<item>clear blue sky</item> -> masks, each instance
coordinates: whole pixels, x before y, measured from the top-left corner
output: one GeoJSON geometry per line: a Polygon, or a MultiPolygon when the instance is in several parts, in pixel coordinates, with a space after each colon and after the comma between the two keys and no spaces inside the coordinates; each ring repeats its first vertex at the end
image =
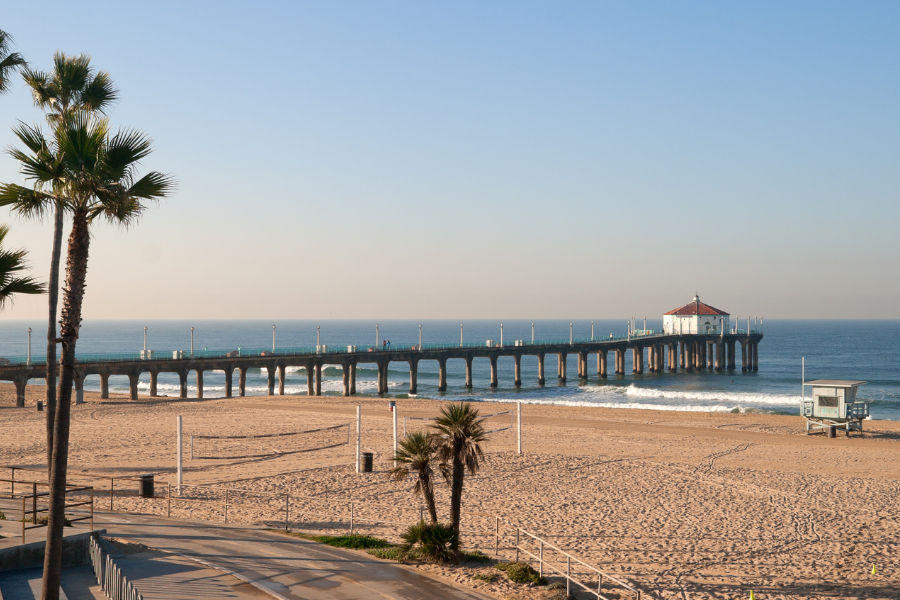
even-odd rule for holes
{"type": "MultiPolygon", "coordinates": [[[[91,54],[94,65],[111,73],[122,94],[111,114],[113,124],[140,128],[154,138],[156,151],[144,166],[173,173],[180,188],[128,232],[98,223],[94,239],[85,308],[86,318],[596,318],[660,313],[688,301],[694,294],[733,313],[783,317],[900,317],[900,118],[900,4],[894,2],[684,3],[662,2],[324,2],[20,3],[4,7],[0,23],[33,66],[47,68],[54,50],[91,54]]],[[[43,278],[48,262],[51,227],[0,214],[43,278]]],[[[41,119],[21,84],[0,99],[0,146],[13,144],[9,125],[41,119]]],[[[20,299],[4,318],[42,317],[44,300],[20,299]]],[[[0,156],[0,181],[22,181],[11,158],[0,156]]]]}

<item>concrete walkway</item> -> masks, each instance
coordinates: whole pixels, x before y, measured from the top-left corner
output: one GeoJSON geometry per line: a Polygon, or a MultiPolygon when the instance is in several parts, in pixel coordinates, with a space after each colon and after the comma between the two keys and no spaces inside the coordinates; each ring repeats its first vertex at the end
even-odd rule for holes
{"type": "MultiPolygon", "coordinates": [[[[0,600],[37,600],[41,598],[41,585],[42,571],[41,567],[28,569],[0,572],[0,600]]],[[[60,593],[60,600],[108,600],[95,579],[89,565],[83,565],[64,569],[61,576],[60,593]]]]}
{"type": "MultiPolygon", "coordinates": [[[[95,515],[95,527],[107,529],[108,536],[121,540],[138,543],[160,551],[188,556],[217,569],[224,570],[280,599],[333,600],[409,599],[489,600],[493,598],[473,591],[459,589],[395,565],[358,553],[252,528],[219,526],[119,513],[100,513],[95,515]]],[[[152,597],[172,599],[185,597],[182,586],[169,586],[170,592],[175,595],[152,597]]],[[[211,595],[198,589],[192,591],[191,597],[207,597],[235,598],[241,596],[211,595]]],[[[145,589],[143,578],[134,578],[134,585],[150,600],[149,588],[145,589]]]]}

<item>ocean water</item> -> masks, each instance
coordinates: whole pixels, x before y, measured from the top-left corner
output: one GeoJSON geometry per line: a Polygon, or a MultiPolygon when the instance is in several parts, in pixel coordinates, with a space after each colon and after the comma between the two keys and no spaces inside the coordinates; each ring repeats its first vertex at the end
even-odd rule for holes
{"type": "MultiPolygon", "coordinates": [[[[597,377],[595,355],[589,358],[589,380],[578,382],[575,355],[569,356],[567,385],[557,385],[554,356],[546,361],[547,385],[537,386],[537,359],[528,356],[522,360],[522,388],[513,387],[513,358],[499,360],[499,388],[489,388],[489,362],[478,358],[473,363],[473,390],[464,389],[464,361],[448,360],[448,391],[437,392],[437,362],[423,361],[419,363],[418,397],[487,401],[520,400],[524,402],[690,411],[724,411],[798,414],[800,397],[801,355],[806,357],[806,380],[821,378],[859,379],[868,381],[859,394],[870,401],[872,418],[900,420],[900,355],[894,345],[900,337],[900,321],[841,321],[777,320],[764,322],[764,338],[759,347],[759,372],[750,374],[735,372],[672,373],[631,375],[630,354],[626,362],[626,375],[602,380],[597,377]]],[[[88,321],[83,324],[78,353],[137,352],[143,347],[143,327],[148,326],[148,348],[169,353],[174,349],[190,350],[190,328],[194,326],[194,350],[272,348],[272,321],[88,321]]],[[[335,349],[351,344],[363,347],[375,345],[375,323],[358,321],[277,321],[276,346],[283,348],[315,345],[317,324],[321,343],[335,349]]],[[[0,357],[25,355],[28,326],[33,329],[33,357],[42,355],[45,330],[40,322],[0,321],[0,357]]],[[[411,321],[381,321],[380,334],[395,346],[418,343],[418,323],[411,321]]],[[[423,342],[459,344],[459,321],[424,321],[423,342]]],[[[499,340],[500,330],[498,321],[466,321],[463,332],[465,344],[483,344],[486,339],[499,340]]],[[[535,340],[569,339],[569,321],[535,321],[535,340]]],[[[408,366],[404,363],[391,363],[389,375],[391,395],[402,395],[408,391],[408,366]]],[[[504,321],[504,344],[511,344],[516,339],[531,340],[531,321],[504,321]]],[[[375,394],[376,369],[364,364],[357,369],[357,389],[360,394],[375,394]]],[[[596,320],[594,330],[597,339],[625,333],[626,321],[622,320],[596,320]]],[[[306,377],[303,368],[288,369],[285,393],[306,394],[306,377]]],[[[341,368],[324,368],[323,394],[341,393],[341,368]]],[[[204,373],[205,396],[211,397],[224,394],[224,374],[204,373]]],[[[266,370],[248,371],[247,394],[266,394],[266,370]]],[[[173,374],[160,374],[158,389],[159,394],[178,395],[178,378],[173,374]]],[[[590,338],[591,321],[574,322],[577,339],[590,338]]],[[[110,377],[111,391],[128,391],[127,377],[110,377]]],[[[99,377],[88,377],[85,389],[99,390],[99,377]]],[[[139,388],[149,390],[149,376],[144,374],[139,388]]],[[[661,320],[648,320],[647,327],[661,329],[661,320]]],[[[195,377],[189,377],[189,395],[195,395],[195,377]]]]}

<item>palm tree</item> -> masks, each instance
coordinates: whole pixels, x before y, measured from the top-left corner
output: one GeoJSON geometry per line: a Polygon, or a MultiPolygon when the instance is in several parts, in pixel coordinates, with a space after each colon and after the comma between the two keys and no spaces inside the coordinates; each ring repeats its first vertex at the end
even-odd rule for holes
{"type": "Polygon", "coordinates": [[[28,253],[24,250],[7,250],[2,246],[9,231],[8,225],[0,225],[0,310],[11,303],[15,294],[39,294],[45,291],[42,285],[36,282],[33,278],[18,275],[27,268],[26,257],[28,253]]]}
{"type": "MultiPolygon", "coordinates": [[[[32,91],[35,104],[47,112],[46,117],[50,125],[60,125],[78,111],[95,111],[103,113],[118,95],[109,75],[104,72],[93,72],[88,55],[70,56],[58,51],[54,56],[52,72],[48,73],[25,68],[23,72],[23,78],[32,91]]],[[[11,205],[19,214],[41,217],[53,206],[54,218],[54,227],[49,279],[46,367],[47,446],[48,466],[52,458],[53,425],[52,421],[56,403],[57,345],[57,332],[56,327],[58,307],[59,275],[62,243],[64,209],[58,198],[65,193],[65,181],[58,172],[55,177],[47,177],[48,173],[43,172],[44,179],[34,178],[40,185],[35,192],[52,192],[48,194],[3,194],[0,198],[0,206],[11,205]],[[42,200],[48,206],[37,208],[35,200],[42,200]]],[[[35,140],[41,137],[32,135],[35,140]]],[[[30,150],[35,151],[27,142],[30,150]]]]}
{"type": "Polygon", "coordinates": [[[414,494],[421,494],[426,504],[432,524],[437,524],[437,515],[434,495],[433,478],[434,474],[433,465],[437,461],[436,453],[438,445],[438,438],[430,432],[415,432],[407,435],[400,443],[394,460],[399,464],[391,470],[395,480],[403,480],[412,472],[416,473],[416,480],[414,488],[414,494]]]}
{"type": "Polygon", "coordinates": [[[75,352],[82,316],[82,306],[87,274],[91,223],[101,218],[114,223],[127,225],[133,223],[145,208],[143,201],[165,197],[174,185],[169,176],[154,171],[137,178],[137,163],[151,153],[150,139],[137,131],[127,130],[110,135],[108,120],[80,111],[57,124],[51,154],[58,157],[67,182],[65,197],[57,198],[57,203],[72,215],[72,229],[68,240],[66,272],[60,323],[61,369],[57,401],[53,418],[52,459],[50,465],[50,502],[43,574],[43,600],[58,600],[64,518],[71,398],[75,367],[75,352]]]}
{"type": "Polygon", "coordinates": [[[441,460],[441,473],[451,486],[451,526],[455,534],[453,549],[458,550],[462,494],[465,472],[476,473],[479,467],[479,460],[483,458],[483,452],[479,444],[487,438],[483,426],[483,419],[479,418],[479,412],[470,403],[455,403],[442,407],[439,415],[432,426],[440,436],[440,443],[438,454],[441,460]]]}
{"type": "Polygon", "coordinates": [[[9,77],[11,72],[18,67],[26,65],[26,61],[19,53],[9,52],[9,43],[11,40],[11,35],[0,29],[0,93],[4,93],[8,90],[10,78],[9,77]]]}

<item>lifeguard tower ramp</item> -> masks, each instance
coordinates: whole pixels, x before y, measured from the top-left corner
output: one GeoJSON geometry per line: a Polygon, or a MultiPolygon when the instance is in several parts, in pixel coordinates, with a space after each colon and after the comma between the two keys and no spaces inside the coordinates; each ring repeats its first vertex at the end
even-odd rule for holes
{"type": "Polygon", "coordinates": [[[812,387],[812,398],[803,397],[801,412],[806,421],[806,434],[824,431],[833,437],[836,429],[844,429],[848,437],[853,430],[862,432],[862,421],[869,416],[869,406],[868,401],[857,397],[858,388],[866,383],[865,381],[820,379],[804,383],[804,387],[812,387]]]}

